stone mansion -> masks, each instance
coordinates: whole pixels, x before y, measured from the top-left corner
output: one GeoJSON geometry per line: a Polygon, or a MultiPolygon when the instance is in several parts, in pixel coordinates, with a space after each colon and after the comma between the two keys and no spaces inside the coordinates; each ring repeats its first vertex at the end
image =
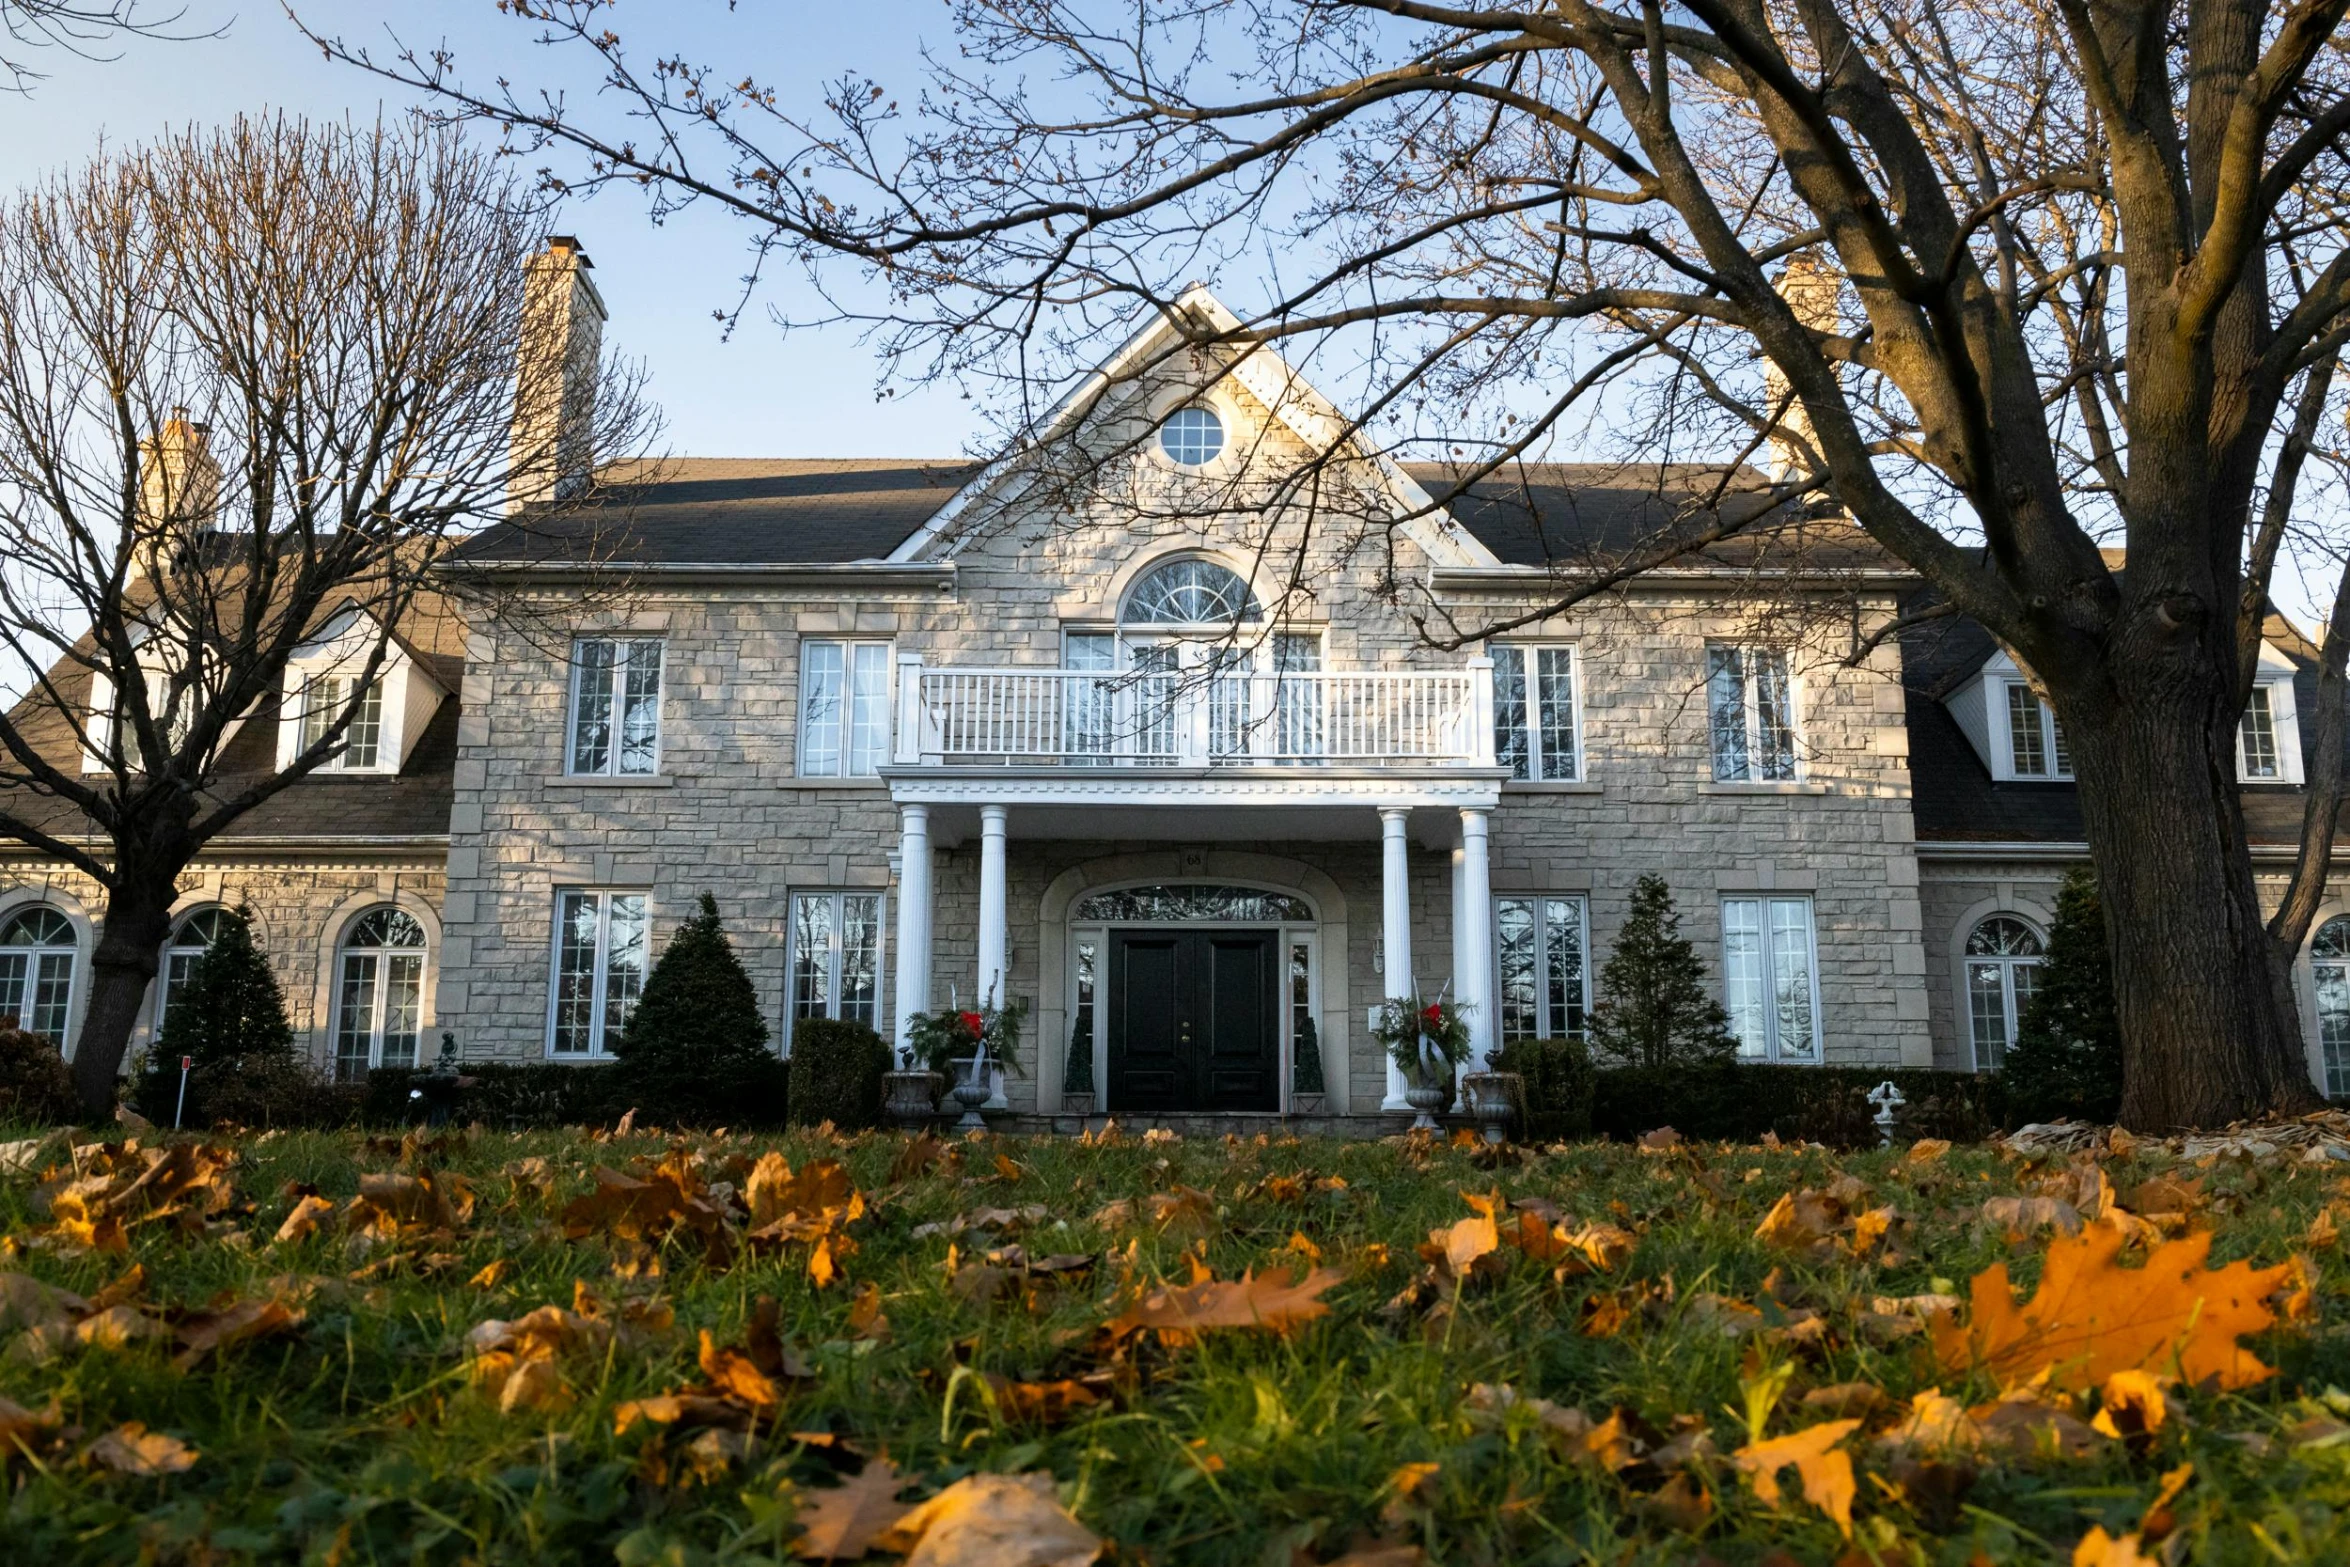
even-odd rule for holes
{"type": "MultiPolygon", "coordinates": [[[[1400,1084],[1367,1032],[1383,996],[1448,994],[1466,1005],[1480,1055],[1508,1040],[1579,1032],[1636,878],[1662,873],[1751,1060],[1964,1070],[1996,1066],[2032,985],[2059,878],[2086,853],[2063,737],[2023,670],[1977,629],[1871,639],[1920,585],[1836,518],[1805,518],[1695,552],[1561,615],[1525,618],[1557,593],[1560,567],[1753,502],[1760,474],[1616,465],[1515,464],[1462,486],[1447,469],[1354,452],[1298,482],[1346,419],[1274,353],[1194,350],[1173,315],[1150,323],[1025,446],[996,460],[686,458],[604,474],[588,522],[516,513],[470,542],[449,570],[514,611],[435,609],[407,627],[341,758],[245,818],[191,869],[149,1016],[208,941],[217,909],[246,905],[320,1065],[343,1077],[429,1059],[444,1029],[471,1059],[599,1061],[674,923],[711,892],[785,1050],[796,1020],[851,1017],[891,1035],[909,1012],[990,996],[1030,1007],[1022,1064],[1000,1089],[1014,1111],[1071,1113],[1070,1072],[1091,1077],[1093,1112],[1372,1115],[1401,1108],[1400,1084]],[[1439,652],[1425,626],[1511,627],[1439,652]],[[1294,1072],[1300,1039],[1319,1048],[1321,1099],[1294,1072]]],[[[100,901],[88,882],[27,850],[0,848],[0,1012],[73,1048],[100,901]]],[[[2247,816],[2266,885],[2280,886],[2297,830],[2313,650],[2277,621],[2240,737],[2247,816]]],[[[2311,1072],[2327,1091],[2350,1091],[2350,914],[2329,904],[2299,974],[2311,1072]]],[[[293,669],[283,709],[245,722],[222,765],[252,771],[293,750],[308,670],[293,669]]],[[[597,341],[605,311],[576,244],[556,242],[575,336],[597,341]]],[[[1221,329],[1233,319],[1198,289],[1176,308],[1221,329]]]]}

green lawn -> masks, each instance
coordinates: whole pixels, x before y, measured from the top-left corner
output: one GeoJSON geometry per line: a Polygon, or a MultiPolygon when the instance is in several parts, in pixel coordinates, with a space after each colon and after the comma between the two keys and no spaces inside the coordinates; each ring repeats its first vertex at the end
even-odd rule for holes
{"type": "MultiPolygon", "coordinates": [[[[1371,1541],[1409,1542],[1438,1562],[1884,1562],[2069,1561],[2086,1530],[2136,1531],[2166,1471],[2194,1470],[2144,1549],[2214,1563],[2350,1560],[2350,1346],[2342,1335],[2343,1258],[2320,1214],[2340,1179],[2322,1165],[2182,1167],[2188,1224],[2216,1230],[2212,1261],[2316,1262],[2314,1318],[2245,1340],[2278,1374],[2237,1392],[2189,1391],[2159,1429],[2125,1442],[2053,1425],[2010,1445],[1892,1440],[1931,1386],[1981,1411],[1997,1391],[1986,1372],[1939,1368],[1930,1340],[1877,1298],[1959,1294],[1994,1261],[2031,1287],[2046,1239],[1981,1219],[1988,1198],[2093,1192],[2077,1172],[1963,1148],[1936,1160],[1710,1145],[1656,1152],[1583,1144],[1497,1165],[1469,1147],[1283,1140],[1248,1144],[978,1140],[896,1182],[905,1137],[626,1138],[471,1133],[407,1155],[392,1141],[309,1133],[234,1140],[233,1202],[194,1188],[173,1215],[130,1222],[126,1253],[86,1250],[57,1232],[32,1174],[0,1179],[4,1265],[85,1298],[62,1319],[22,1282],[0,1290],[0,1393],[34,1421],[8,1468],[7,1562],[752,1562],[788,1556],[803,1499],[885,1451],[919,1496],[972,1473],[1051,1472],[1064,1505],[1124,1563],[1329,1561],[1371,1541]],[[1342,1270],[1322,1316],[1276,1331],[1106,1329],[1147,1289],[1306,1264],[1342,1270]],[[1728,1455],[1845,1412],[1865,1423],[1840,1445],[1858,1468],[1851,1543],[1785,1471],[1781,1506],[1764,1506],[1728,1455]],[[709,1188],[698,1212],[653,1244],[556,1218],[603,1165],[644,1176],[666,1154],[709,1188]],[[789,1218],[756,1244],[734,1194],[770,1148],[797,1169],[838,1158],[863,1200],[861,1218],[789,1218]],[[776,1406],[696,1431],[668,1405],[616,1432],[623,1404],[708,1385],[701,1331],[721,1372],[765,1358],[776,1406]],[[1490,1192],[1554,1205],[1519,1247],[1432,1265],[1418,1248],[1490,1192]],[[584,1280],[587,1327],[545,1318],[552,1370],[478,1366],[466,1341],[480,1322],[573,1305],[584,1280]],[[1833,1187],[1849,1212],[1896,1211],[1806,1247],[1756,1236],[1782,1194],[1833,1187]],[[355,1237],[347,1209],[365,1173],[434,1173],[447,1224],[409,1187],[410,1223],[355,1237]],[[119,1472],[88,1449],[129,1421],[193,1448],[193,1465],[159,1477],[119,1472]],[[301,1321],[205,1349],[203,1308],[276,1299],[301,1321]],[[334,1206],[306,1239],[272,1239],[306,1190],[334,1206]],[[134,1262],[144,1286],[118,1286],[117,1330],[87,1326],[134,1262]],[[782,1360],[755,1330],[759,1297],[773,1296],[782,1360]],[[837,1271],[827,1288],[810,1277],[819,1246],[837,1271]]],[[[2125,1198],[2174,1164],[2145,1148],[2104,1168],[2125,1198]]]]}

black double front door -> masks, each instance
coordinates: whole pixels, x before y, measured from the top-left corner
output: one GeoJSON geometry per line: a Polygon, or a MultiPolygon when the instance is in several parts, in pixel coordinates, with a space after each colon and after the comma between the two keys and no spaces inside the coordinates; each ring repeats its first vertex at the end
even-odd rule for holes
{"type": "Polygon", "coordinates": [[[1108,1106],[1110,1111],[1274,1111],[1279,1109],[1278,933],[1272,930],[1115,930],[1109,933],[1108,1106]]]}

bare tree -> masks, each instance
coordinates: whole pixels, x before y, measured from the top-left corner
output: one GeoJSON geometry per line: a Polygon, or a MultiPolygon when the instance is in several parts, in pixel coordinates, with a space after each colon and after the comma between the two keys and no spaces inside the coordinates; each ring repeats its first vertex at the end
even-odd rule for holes
{"type": "Polygon", "coordinates": [[[187,14],[183,8],[162,9],[133,0],[0,0],[0,27],[12,47],[0,51],[0,90],[24,93],[47,74],[34,68],[29,50],[57,48],[84,58],[98,58],[98,51],[127,36],[181,40],[213,35],[180,30],[187,14]]]}
{"type": "Polygon", "coordinates": [[[511,501],[552,514],[593,501],[584,480],[597,453],[631,454],[651,422],[633,375],[606,363],[566,309],[576,257],[558,242],[542,255],[547,208],[494,159],[446,129],[315,126],[278,119],[177,138],[58,178],[0,207],[0,645],[29,689],[0,721],[0,833],[81,869],[105,889],[106,911],[74,1073],[93,1109],[108,1103],[145,989],[156,969],[180,872],[233,821],[344,751],[351,722],[407,624],[433,607],[441,558],[511,501]],[[275,718],[284,699],[305,717],[299,740],[274,766],[224,768],[223,751],[241,725],[275,718]],[[287,696],[288,665],[331,626],[341,648],[332,673],[287,696]]]}
{"type": "MultiPolygon", "coordinates": [[[[877,83],[847,77],[801,114],[753,74],[622,41],[600,0],[536,0],[539,39],[599,73],[592,98],[469,85],[449,55],[320,40],[330,52],[435,95],[446,113],[494,120],[563,187],[650,186],[657,206],[713,201],[747,219],[758,259],[861,260],[898,356],[929,350],[935,367],[1065,372],[1117,311],[1175,305],[1174,279],[1245,265],[1272,280],[1260,309],[1228,329],[1186,318],[1195,343],[1351,352],[1365,404],[1399,442],[1423,419],[1464,452],[1462,481],[1492,472],[1581,418],[1647,457],[1739,454],[1770,438],[1791,452],[1773,499],[1816,490],[1926,580],[1938,614],[1972,616],[2038,674],[2067,732],[2109,920],[2128,1063],[2124,1120],[2137,1127],[2197,1126],[2311,1103],[2288,972],[2323,892],[2341,797],[2350,581],[2333,597],[2302,849],[2280,912],[2262,916],[2237,785],[2236,743],[2275,575],[2297,548],[2337,570],[2342,544],[2310,519],[2338,508],[2335,369],[2350,328],[2350,250],[2343,242],[2350,70],[2336,33],[2349,0],[1052,0],[957,0],[959,59],[934,65],[914,116],[877,83]]],[[[1543,613],[1739,531],[1740,514],[1691,525],[1615,559],[1563,565],[1543,613]]],[[[1432,621],[1430,636],[1452,645],[1492,628],[1432,621]]]]}

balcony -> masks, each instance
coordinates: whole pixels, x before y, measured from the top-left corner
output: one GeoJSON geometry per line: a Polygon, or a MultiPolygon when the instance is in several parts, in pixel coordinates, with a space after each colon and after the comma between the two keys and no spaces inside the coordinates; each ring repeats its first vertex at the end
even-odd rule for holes
{"type": "Polygon", "coordinates": [[[926,667],[918,656],[899,658],[894,775],[908,769],[1107,770],[1143,774],[1250,769],[1394,770],[1407,773],[1494,767],[1492,665],[1488,658],[1471,659],[1459,670],[1222,672],[1199,666],[1177,671],[926,667]]]}

